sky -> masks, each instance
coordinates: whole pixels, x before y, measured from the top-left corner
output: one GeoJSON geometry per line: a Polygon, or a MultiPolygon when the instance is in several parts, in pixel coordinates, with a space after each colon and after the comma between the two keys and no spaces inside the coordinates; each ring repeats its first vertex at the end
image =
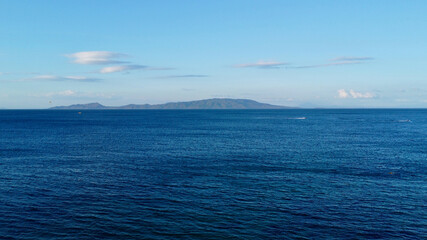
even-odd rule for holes
{"type": "Polygon", "coordinates": [[[78,0],[68,1],[0,0],[0,109],[28,109],[94,102],[114,106],[129,104],[154,104],[215,98],[244,98],[272,104],[304,107],[359,108],[427,108],[427,1],[365,0],[313,0],[247,1],[233,0],[201,1],[192,0],[168,1],[164,0],[140,1],[78,0]]]}

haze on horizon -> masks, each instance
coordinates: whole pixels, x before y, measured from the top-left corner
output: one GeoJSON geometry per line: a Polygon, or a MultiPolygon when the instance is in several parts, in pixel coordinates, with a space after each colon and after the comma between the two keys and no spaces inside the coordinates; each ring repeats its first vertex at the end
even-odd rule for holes
{"type": "Polygon", "coordinates": [[[427,1],[364,0],[360,1],[175,1],[11,1],[0,1],[0,108],[42,108],[100,101],[103,105],[149,104],[217,98],[253,99],[260,102],[285,106],[314,107],[370,107],[427,108],[427,1]]]}

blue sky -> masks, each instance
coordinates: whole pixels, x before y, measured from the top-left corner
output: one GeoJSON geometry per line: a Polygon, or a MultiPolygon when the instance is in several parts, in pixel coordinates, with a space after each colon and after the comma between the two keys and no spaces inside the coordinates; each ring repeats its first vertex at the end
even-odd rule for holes
{"type": "Polygon", "coordinates": [[[116,105],[195,100],[215,97],[246,98],[268,103],[292,106],[323,107],[427,107],[427,1],[395,1],[391,0],[363,1],[338,0],[334,1],[267,1],[105,1],[2,1],[0,7],[0,108],[40,108],[78,103],[99,102],[106,105],[116,105]]]}

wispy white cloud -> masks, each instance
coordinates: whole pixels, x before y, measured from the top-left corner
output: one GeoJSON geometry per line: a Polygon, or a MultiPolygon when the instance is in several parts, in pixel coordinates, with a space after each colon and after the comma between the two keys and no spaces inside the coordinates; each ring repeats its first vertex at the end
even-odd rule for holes
{"type": "Polygon", "coordinates": [[[70,54],[65,55],[72,59],[74,63],[87,65],[90,64],[111,64],[126,63],[117,59],[121,58],[126,57],[128,56],[125,54],[106,51],[86,51],[84,52],[78,52],[70,54]]]}
{"type": "Polygon", "coordinates": [[[66,91],[58,92],[57,95],[64,96],[72,96],[76,94],[77,93],[71,90],[64,90],[66,91]]]}
{"type": "Polygon", "coordinates": [[[76,96],[77,93],[75,91],[71,90],[63,90],[65,91],[54,92],[50,92],[43,94],[36,95],[32,95],[30,96],[37,97],[67,97],[76,96]]]}
{"type": "Polygon", "coordinates": [[[67,81],[86,82],[92,82],[101,81],[101,79],[95,78],[90,78],[83,76],[64,76],[46,75],[39,75],[29,79],[32,80],[37,80],[56,81],[67,81]]]}
{"type": "Polygon", "coordinates": [[[78,52],[70,54],[64,55],[72,59],[74,63],[86,65],[98,65],[119,64],[123,65],[117,65],[104,67],[96,72],[104,74],[110,73],[121,72],[127,72],[133,70],[137,70],[141,69],[148,70],[170,70],[174,68],[158,67],[151,67],[143,65],[128,63],[130,62],[119,60],[129,56],[125,54],[107,51],[85,51],[83,52],[78,52]]]}
{"type": "Polygon", "coordinates": [[[258,61],[260,62],[253,63],[239,64],[233,66],[236,68],[255,68],[270,69],[279,68],[283,66],[289,64],[284,62],[270,61],[258,61]]]}
{"type": "Polygon", "coordinates": [[[118,65],[116,66],[111,66],[102,68],[99,72],[104,74],[109,73],[121,72],[126,71],[142,69],[146,69],[148,68],[147,66],[139,65],[118,65]]]}
{"type": "Polygon", "coordinates": [[[68,80],[83,81],[87,81],[89,78],[82,76],[65,76],[67,77],[63,77],[68,80]]]}
{"type": "Polygon", "coordinates": [[[373,98],[376,96],[375,94],[370,92],[366,92],[364,93],[355,91],[352,89],[351,89],[348,91],[347,91],[344,89],[340,89],[338,90],[337,90],[339,99],[340,98],[352,98],[356,99],[359,98],[363,98],[367,99],[369,98],[373,98]]]}
{"type": "Polygon", "coordinates": [[[39,76],[35,76],[33,79],[49,80],[57,79],[59,77],[52,75],[37,75],[39,76]]]}

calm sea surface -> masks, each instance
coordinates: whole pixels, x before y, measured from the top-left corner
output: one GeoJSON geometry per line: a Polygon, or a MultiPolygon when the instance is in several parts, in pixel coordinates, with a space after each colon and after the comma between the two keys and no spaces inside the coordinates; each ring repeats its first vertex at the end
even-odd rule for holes
{"type": "Polygon", "coordinates": [[[3,110],[0,114],[0,239],[296,239],[427,239],[427,110],[162,110],[133,111],[129,110],[79,111],[3,110]]]}

